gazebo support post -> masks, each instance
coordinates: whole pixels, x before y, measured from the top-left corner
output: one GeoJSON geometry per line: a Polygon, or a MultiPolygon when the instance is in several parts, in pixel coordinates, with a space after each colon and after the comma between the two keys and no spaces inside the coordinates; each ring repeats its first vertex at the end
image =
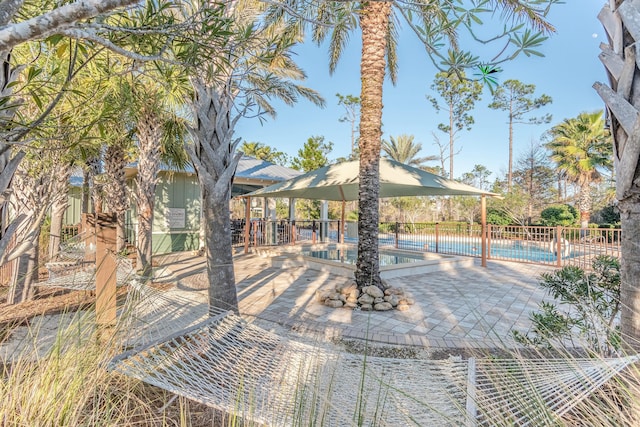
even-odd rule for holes
{"type": "Polygon", "coordinates": [[[251,209],[251,197],[246,197],[245,200],[246,201],[245,208],[245,216],[244,239],[244,253],[248,255],[249,249],[250,230],[251,224],[251,217],[250,213],[251,209]]]}
{"type": "Polygon", "coordinates": [[[487,234],[486,211],[486,195],[482,193],[481,198],[481,267],[487,267],[487,234]]]}

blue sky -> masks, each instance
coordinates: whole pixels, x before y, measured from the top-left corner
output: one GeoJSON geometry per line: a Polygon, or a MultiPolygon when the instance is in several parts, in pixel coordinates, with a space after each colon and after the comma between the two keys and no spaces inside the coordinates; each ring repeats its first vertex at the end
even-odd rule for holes
{"type": "MultiPolygon", "coordinates": [[[[604,105],[592,87],[595,81],[607,82],[605,71],[598,58],[600,42],[607,42],[597,16],[604,0],[567,0],[566,4],[556,5],[548,19],[558,30],[544,44],[540,50],[546,57],[524,56],[504,65],[500,80],[517,79],[524,83],[537,85],[535,95],[546,94],[553,98],[553,103],[540,109],[537,114],[549,113],[553,115],[552,123],[544,125],[516,125],[514,129],[514,159],[527,150],[532,141],[540,141],[544,132],[564,119],[577,116],[580,112],[602,110],[604,105]]],[[[336,93],[360,95],[359,71],[360,51],[359,36],[355,33],[333,76],[328,73],[327,48],[306,44],[297,49],[297,62],[308,74],[306,85],[320,92],[326,100],[326,107],[321,109],[303,100],[293,108],[277,103],[277,117],[262,124],[256,119],[245,119],[237,124],[235,136],[248,141],[259,141],[294,156],[310,136],[323,136],[334,144],[331,159],[348,155],[350,148],[350,125],[338,121],[344,114],[343,107],[337,104],[336,93]]],[[[437,130],[437,124],[448,120],[445,112],[436,113],[425,94],[435,95],[430,88],[437,70],[429,61],[417,39],[408,28],[401,29],[398,54],[399,72],[397,86],[386,83],[384,89],[383,138],[404,134],[414,135],[416,141],[422,143],[422,155],[439,155],[432,133],[440,134],[442,142],[447,140],[446,135],[437,130]]],[[[454,159],[454,172],[456,177],[480,164],[493,171],[490,180],[506,174],[508,159],[508,132],[506,112],[487,109],[492,95],[486,90],[472,113],[476,122],[470,132],[461,132],[455,148],[462,151],[454,159]]]]}

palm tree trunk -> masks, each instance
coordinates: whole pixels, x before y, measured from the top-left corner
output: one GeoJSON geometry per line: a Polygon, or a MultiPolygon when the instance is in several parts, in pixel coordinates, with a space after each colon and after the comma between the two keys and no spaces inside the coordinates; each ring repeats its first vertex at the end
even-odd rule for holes
{"type": "Polygon", "coordinates": [[[62,225],[64,214],[68,206],[68,198],[61,198],[52,205],[51,212],[51,220],[48,253],[49,259],[53,259],[58,255],[61,241],[62,225]]]}
{"type": "Polygon", "coordinates": [[[105,189],[108,198],[106,199],[108,211],[115,214],[117,219],[116,232],[116,251],[121,252],[125,247],[125,213],[129,206],[127,202],[125,173],[126,159],[124,146],[120,143],[112,143],[107,149],[105,155],[105,172],[109,179],[105,189]]]}
{"type": "Polygon", "coordinates": [[[137,252],[137,268],[145,275],[151,272],[152,261],[152,248],[153,215],[155,204],[155,194],[160,164],[160,145],[162,129],[160,122],[156,116],[150,112],[142,115],[138,123],[139,152],[138,161],[138,174],[136,178],[136,198],[138,219],[136,248],[137,252]]]}
{"type": "Polygon", "coordinates": [[[203,214],[205,233],[205,248],[209,277],[209,306],[238,312],[238,303],[235,285],[235,278],[233,266],[233,259],[231,235],[230,210],[229,206],[230,194],[221,194],[216,192],[215,186],[203,186],[203,214]]]}
{"type": "Polygon", "coordinates": [[[612,10],[610,4],[605,5],[598,16],[608,34],[609,44],[602,47],[603,51],[600,57],[608,72],[611,88],[599,83],[593,85],[607,105],[611,121],[611,128],[617,165],[616,170],[616,196],[619,201],[618,207],[620,211],[622,228],[621,265],[621,333],[627,346],[640,352],[640,252],[638,245],[640,238],[640,171],[638,164],[640,153],[640,129],[636,118],[640,109],[640,101],[637,96],[637,91],[640,81],[640,74],[636,60],[636,49],[632,48],[638,41],[633,38],[632,33],[637,34],[640,20],[640,12],[633,1],[616,0],[612,10]],[[626,25],[633,27],[633,31],[627,30],[626,25]]]}
{"type": "Polygon", "coordinates": [[[592,199],[590,191],[590,186],[588,183],[584,184],[580,185],[579,199],[580,227],[584,229],[588,228],[590,219],[590,214],[592,202],[592,199]]]}
{"type": "Polygon", "coordinates": [[[197,172],[202,194],[205,237],[205,249],[209,287],[209,308],[220,308],[238,312],[238,305],[233,264],[233,251],[231,237],[230,208],[231,184],[242,153],[234,153],[239,140],[232,141],[234,121],[231,116],[234,98],[229,85],[208,86],[194,78],[193,83],[196,94],[192,109],[198,126],[190,130],[195,144],[186,147],[197,172]]]}
{"type": "Polygon", "coordinates": [[[379,195],[380,191],[379,174],[379,163],[381,146],[382,104],[383,87],[386,63],[385,56],[389,17],[391,9],[391,2],[366,2],[361,13],[360,25],[362,34],[361,80],[362,78],[361,95],[360,149],[358,239],[358,253],[356,275],[356,281],[359,288],[370,285],[382,288],[379,270],[378,228],[379,218],[379,195]]]}

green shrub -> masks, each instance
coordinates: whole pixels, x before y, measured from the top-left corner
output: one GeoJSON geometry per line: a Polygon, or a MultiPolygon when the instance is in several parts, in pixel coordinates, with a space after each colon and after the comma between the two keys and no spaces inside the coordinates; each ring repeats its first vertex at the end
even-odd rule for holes
{"type": "Polygon", "coordinates": [[[513,222],[512,218],[508,214],[502,210],[497,209],[493,208],[487,208],[487,223],[494,225],[511,225],[513,222]]]}
{"type": "Polygon", "coordinates": [[[587,272],[577,266],[566,266],[552,273],[542,273],[540,285],[553,297],[553,302],[543,301],[540,305],[540,310],[531,314],[532,330],[525,334],[518,331],[513,331],[515,339],[522,344],[537,347],[552,348],[569,344],[573,346],[587,344],[586,349],[603,356],[609,355],[619,348],[619,331],[615,324],[620,310],[620,265],[618,259],[610,256],[597,256],[592,263],[593,271],[587,272]]]}
{"type": "Polygon", "coordinates": [[[540,215],[541,217],[541,223],[546,226],[571,226],[576,224],[578,219],[578,214],[575,208],[569,205],[564,204],[562,205],[557,205],[551,206],[543,210],[540,215]]]}

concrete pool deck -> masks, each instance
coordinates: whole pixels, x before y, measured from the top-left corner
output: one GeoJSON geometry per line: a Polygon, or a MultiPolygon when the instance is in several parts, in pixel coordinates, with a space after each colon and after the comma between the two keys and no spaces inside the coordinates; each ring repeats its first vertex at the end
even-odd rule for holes
{"type": "MultiPolygon", "coordinates": [[[[389,279],[390,284],[395,287],[403,287],[414,295],[416,302],[408,311],[369,312],[330,308],[317,303],[314,298],[316,290],[333,287],[346,279],[341,276],[300,266],[275,267],[268,256],[256,254],[238,254],[234,258],[240,313],[249,320],[256,319],[264,324],[274,323],[284,328],[306,333],[320,334],[326,338],[365,339],[375,343],[417,346],[441,349],[477,348],[482,349],[513,347],[515,343],[511,337],[511,330],[527,331],[530,325],[529,315],[546,295],[538,284],[540,273],[553,270],[549,267],[525,263],[489,261],[487,268],[481,267],[478,259],[473,259],[473,266],[389,279]]],[[[207,287],[205,257],[184,253],[155,257],[156,262],[169,270],[181,289],[201,293],[207,287]]]]}

